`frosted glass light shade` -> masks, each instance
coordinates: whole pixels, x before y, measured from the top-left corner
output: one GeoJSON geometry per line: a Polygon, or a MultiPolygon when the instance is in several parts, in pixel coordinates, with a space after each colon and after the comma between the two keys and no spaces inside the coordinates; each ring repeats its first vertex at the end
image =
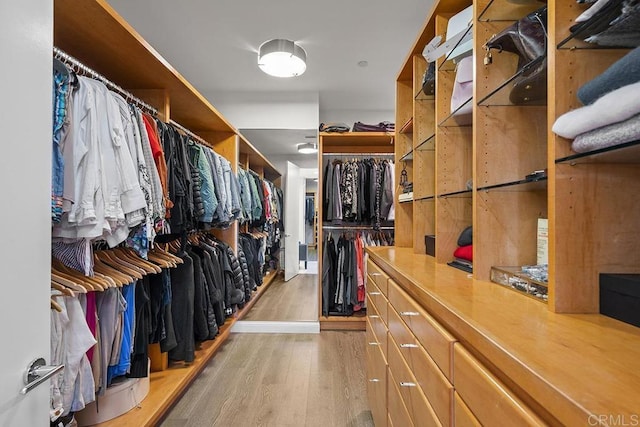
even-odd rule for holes
{"type": "Polygon", "coordinates": [[[316,145],[312,143],[303,143],[297,145],[297,149],[299,153],[304,154],[312,154],[317,152],[318,150],[316,145]]]}
{"type": "Polygon", "coordinates": [[[273,39],[262,44],[259,49],[258,64],[261,70],[267,74],[277,77],[291,77],[298,76],[304,73],[306,69],[306,53],[304,49],[292,41],[283,39],[273,39]]]}

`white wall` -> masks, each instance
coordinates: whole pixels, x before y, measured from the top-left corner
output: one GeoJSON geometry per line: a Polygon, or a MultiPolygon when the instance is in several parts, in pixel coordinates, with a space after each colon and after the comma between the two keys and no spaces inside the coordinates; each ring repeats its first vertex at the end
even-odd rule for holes
{"type": "Polygon", "coordinates": [[[49,0],[0,1],[0,56],[4,61],[0,83],[0,115],[4,124],[2,132],[2,154],[0,158],[0,181],[3,185],[0,215],[0,229],[4,246],[0,260],[3,300],[0,316],[0,339],[3,347],[0,368],[0,426],[48,426],[49,387],[46,383],[24,396],[17,393],[24,386],[23,375],[28,364],[38,356],[50,361],[50,287],[50,261],[52,114],[52,88],[53,2],[49,0]]]}
{"type": "Polygon", "coordinates": [[[222,93],[206,93],[205,95],[218,110],[238,129],[316,129],[319,125],[319,102],[317,93],[305,92],[263,92],[247,94],[234,92],[222,93]]]}
{"type": "Polygon", "coordinates": [[[267,155],[269,161],[275,166],[278,171],[285,172],[286,170],[286,162],[290,161],[295,164],[300,168],[315,169],[317,170],[318,163],[317,156],[313,155],[291,155],[287,156],[277,155],[267,155]]]}

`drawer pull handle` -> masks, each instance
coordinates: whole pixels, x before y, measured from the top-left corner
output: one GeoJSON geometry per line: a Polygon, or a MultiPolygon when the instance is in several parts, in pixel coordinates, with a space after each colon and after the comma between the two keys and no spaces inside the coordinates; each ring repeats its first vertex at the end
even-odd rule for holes
{"type": "Polygon", "coordinates": [[[418,348],[418,346],[419,345],[410,343],[400,344],[401,349],[402,348],[418,348]]]}
{"type": "Polygon", "coordinates": [[[401,382],[399,383],[401,387],[416,387],[416,383],[410,382],[401,382]]]}
{"type": "Polygon", "coordinates": [[[402,316],[419,316],[419,314],[418,312],[410,311],[404,311],[399,314],[402,316]]]}
{"type": "Polygon", "coordinates": [[[368,344],[371,346],[376,346],[381,345],[377,342],[369,342],[368,344]]]}
{"type": "Polygon", "coordinates": [[[374,291],[372,292],[368,293],[371,295],[381,295],[381,292],[374,291]]]}
{"type": "Polygon", "coordinates": [[[382,274],[380,273],[374,273],[376,272],[369,274],[373,277],[382,276],[382,274]]]}
{"type": "Polygon", "coordinates": [[[377,315],[369,315],[369,318],[378,318],[381,316],[377,315]]]}
{"type": "Polygon", "coordinates": [[[375,383],[380,382],[380,380],[376,378],[372,378],[374,379],[369,379],[369,382],[375,383]]]}

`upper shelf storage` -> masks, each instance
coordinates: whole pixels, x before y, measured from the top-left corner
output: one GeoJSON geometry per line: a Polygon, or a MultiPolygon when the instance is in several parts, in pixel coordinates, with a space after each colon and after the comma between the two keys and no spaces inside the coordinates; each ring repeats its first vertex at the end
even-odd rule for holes
{"type": "MultiPolygon", "coordinates": [[[[133,91],[156,90],[160,95],[165,90],[165,96],[170,99],[170,118],[197,133],[210,131],[236,133],[236,129],[179,73],[152,47],[104,0],[55,0],[54,5],[54,45],[60,48],[126,89],[133,91]]],[[[164,104],[163,99],[158,99],[155,106],[163,110],[164,104]]],[[[143,97],[148,103],[155,104],[149,97],[143,97]]]]}
{"type": "Polygon", "coordinates": [[[321,132],[320,134],[322,141],[322,154],[335,153],[360,153],[364,154],[369,153],[394,153],[394,134],[383,132],[357,132],[335,133],[329,133],[321,132]]]}

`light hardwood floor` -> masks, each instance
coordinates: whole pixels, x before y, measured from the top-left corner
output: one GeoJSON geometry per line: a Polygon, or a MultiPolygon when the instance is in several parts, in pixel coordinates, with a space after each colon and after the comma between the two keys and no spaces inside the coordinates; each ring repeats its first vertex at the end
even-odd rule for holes
{"type": "Polygon", "coordinates": [[[254,321],[316,321],[318,314],[317,303],[318,305],[317,275],[299,274],[288,282],[284,282],[282,276],[277,277],[267,290],[256,303],[243,320],[254,321]]]}
{"type": "Polygon", "coordinates": [[[193,427],[216,426],[251,427],[255,426],[278,427],[300,426],[319,427],[368,427],[373,425],[366,395],[365,352],[365,332],[349,331],[326,331],[319,334],[233,334],[166,418],[162,427],[193,427]]]}

